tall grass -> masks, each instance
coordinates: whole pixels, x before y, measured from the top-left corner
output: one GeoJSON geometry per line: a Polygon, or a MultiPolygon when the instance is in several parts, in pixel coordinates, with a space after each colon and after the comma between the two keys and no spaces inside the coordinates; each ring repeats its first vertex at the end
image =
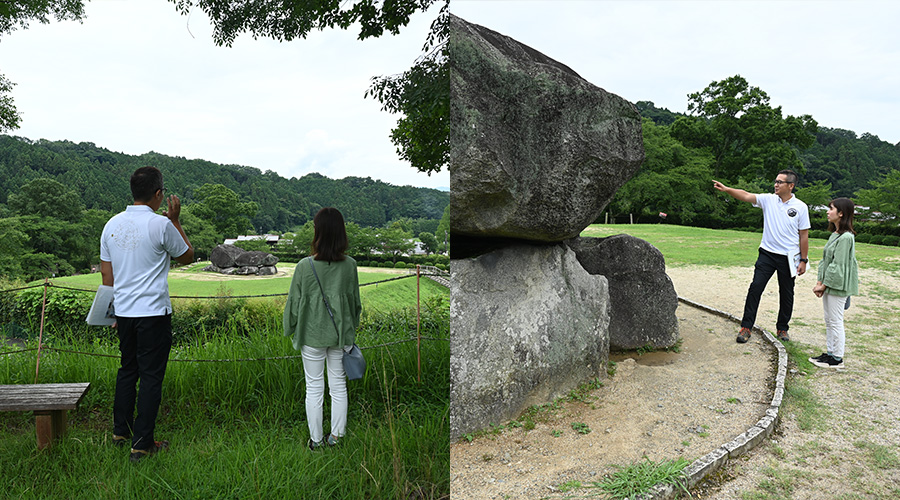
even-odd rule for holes
{"type": "MultiPolygon", "coordinates": [[[[173,443],[169,451],[136,464],[128,463],[128,451],[111,445],[111,412],[118,352],[114,339],[98,336],[88,339],[79,332],[58,332],[49,342],[51,347],[111,356],[97,357],[50,350],[41,353],[40,382],[91,382],[91,388],[78,410],[69,412],[70,432],[47,451],[36,450],[33,416],[19,412],[0,413],[3,436],[0,443],[0,498],[436,498],[449,497],[449,342],[441,340],[422,341],[422,380],[418,381],[416,343],[408,342],[386,347],[368,347],[410,338],[415,328],[415,309],[367,314],[357,338],[369,362],[365,379],[348,383],[350,404],[347,433],[338,448],[312,453],[306,446],[308,435],[304,408],[305,386],[300,358],[228,362],[197,362],[181,360],[224,360],[270,358],[298,355],[281,332],[280,317],[245,332],[232,328],[194,332],[190,341],[175,345],[165,380],[156,436],[173,443]]],[[[0,384],[34,383],[35,353],[0,355],[0,384]]],[[[424,309],[423,336],[449,339],[448,307],[445,300],[434,300],[424,309]]]]}

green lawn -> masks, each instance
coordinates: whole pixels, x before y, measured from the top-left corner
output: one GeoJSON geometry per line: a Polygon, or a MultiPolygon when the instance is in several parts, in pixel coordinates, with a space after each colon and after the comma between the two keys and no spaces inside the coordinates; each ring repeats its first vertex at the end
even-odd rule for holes
{"type": "MultiPolygon", "coordinates": [[[[286,271],[287,276],[255,277],[218,275],[199,271],[209,263],[202,262],[189,266],[171,269],[169,276],[169,289],[172,297],[206,297],[230,295],[234,296],[286,294],[289,288],[295,263],[279,263],[279,271],[286,271]]],[[[416,303],[416,278],[413,276],[384,283],[362,286],[360,290],[363,307],[379,311],[387,311],[400,306],[414,307],[416,303]]],[[[58,278],[51,280],[56,285],[95,290],[101,284],[101,277],[99,273],[58,278]]],[[[359,281],[361,285],[403,276],[407,276],[407,272],[388,269],[359,267],[359,281]]],[[[437,296],[446,296],[449,292],[447,288],[441,286],[423,276],[420,280],[420,293],[422,302],[437,296]]]]}
{"type": "MultiPolygon", "coordinates": [[[[658,248],[665,256],[666,264],[671,266],[686,265],[703,265],[723,267],[743,267],[750,266],[755,262],[762,233],[754,233],[730,230],[720,230],[661,224],[626,224],[608,225],[594,224],[585,229],[580,235],[587,237],[606,237],[618,234],[627,234],[646,240],[658,248]]],[[[857,257],[861,267],[872,268],[887,271],[900,271],[900,248],[862,243],[857,243],[857,257]]],[[[815,262],[820,259],[826,240],[811,238],[809,242],[809,252],[810,260],[815,262]]]]}

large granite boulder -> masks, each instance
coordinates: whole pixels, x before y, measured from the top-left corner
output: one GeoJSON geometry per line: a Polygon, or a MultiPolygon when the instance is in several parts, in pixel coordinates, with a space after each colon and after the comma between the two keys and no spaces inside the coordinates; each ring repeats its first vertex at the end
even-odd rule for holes
{"type": "Polygon", "coordinates": [[[632,350],[647,346],[658,348],[673,347],[678,341],[678,326],[675,311],[678,305],[678,298],[672,282],[666,273],[664,257],[659,250],[646,241],[623,234],[604,238],[576,238],[565,242],[575,253],[579,262],[589,274],[605,276],[608,280],[610,304],[609,309],[609,344],[611,350],[632,350]]]}
{"type": "Polygon", "coordinates": [[[450,15],[449,63],[451,72],[451,150],[450,154],[451,194],[450,226],[453,233],[466,236],[513,238],[552,242],[574,237],[597,218],[619,188],[636,172],[644,157],[640,115],[633,104],[584,80],[570,68],[506,36],[450,15]]]}
{"type": "Polygon", "coordinates": [[[563,244],[543,245],[520,245],[511,246],[471,259],[459,259],[451,261],[451,438],[455,439],[466,433],[515,418],[531,405],[545,403],[565,394],[588,380],[605,376],[608,357],[608,302],[607,279],[587,273],[578,262],[574,253],[563,244]]]}
{"type": "Polygon", "coordinates": [[[274,265],[278,262],[278,258],[271,254],[260,251],[248,251],[233,245],[217,245],[210,254],[211,264],[203,269],[204,271],[215,272],[230,275],[277,275],[277,269],[274,265]]]}
{"type": "Polygon", "coordinates": [[[235,267],[235,261],[237,257],[246,251],[239,247],[232,245],[219,244],[210,252],[210,260],[212,264],[219,268],[226,268],[235,267]]]}
{"type": "Polygon", "coordinates": [[[235,258],[235,266],[253,266],[257,267],[264,266],[270,266],[274,265],[278,262],[278,258],[269,253],[260,251],[247,251],[240,254],[235,258]]]}

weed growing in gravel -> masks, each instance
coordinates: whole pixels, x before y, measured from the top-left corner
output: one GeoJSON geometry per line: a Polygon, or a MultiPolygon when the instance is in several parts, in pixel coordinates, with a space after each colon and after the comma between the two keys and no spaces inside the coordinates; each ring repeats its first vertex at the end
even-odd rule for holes
{"type": "Polygon", "coordinates": [[[654,462],[645,456],[644,460],[625,467],[617,466],[619,470],[601,482],[593,483],[593,487],[598,488],[607,493],[611,499],[620,499],[633,498],[638,495],[648,492],[652,487],[658,484],[665,484],[676,485],[687,494],[687,491],[680,480],[683,478],[682,470],[692,462],[684,458],[654,462]]]}
{"type": "Polygon", "coordinates": [[[575,480],[571,480],[557,486],[560,492],[566,492],[578,489],[582,487],[582,482],[575,480]]]}
{"type": "Polygon", "coordinates": [[[573,430],[580,434],[587,434],[591,432],[591,430],[588,425],[582,422],[572,422],[571,426],[573,430]]]}

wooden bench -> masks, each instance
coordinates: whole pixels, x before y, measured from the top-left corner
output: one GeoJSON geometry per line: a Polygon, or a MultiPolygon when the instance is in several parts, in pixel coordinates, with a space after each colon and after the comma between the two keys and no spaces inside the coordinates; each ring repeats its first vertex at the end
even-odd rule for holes
{"type": "Polygon", "coordinates": [[[0,411],[33,411],[36,419],[37,447],[41,449],[48,447],[54,439],[65,433],[67,424],[67,410],[76,409],[82,399],[89,388],[90,383],[65,383],[55,384],[0,385],[0,411]]]}

